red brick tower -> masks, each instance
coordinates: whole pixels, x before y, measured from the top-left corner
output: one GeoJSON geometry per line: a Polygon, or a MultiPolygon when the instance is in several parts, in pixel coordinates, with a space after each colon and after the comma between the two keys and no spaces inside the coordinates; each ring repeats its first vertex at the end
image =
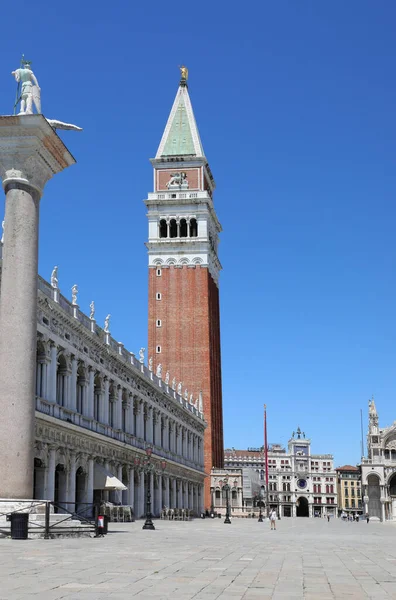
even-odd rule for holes
{"type": "MultiPolygon", "coordinates": [[[[147,244],[149,259],[149,308],[148,337],[149,357],[153,357],[154,371],[160,363],[163,373],[170,372],[170,381],[179,386],[182,381],[183,396],[187,392],[188,399],[196,404],[202,392],[204,418],[208,424],[205,435],[204,457],[205,471],[209,474],[212,467],[222,467],[224,458],[223,435],[219,303],[219,274],[221,267],[217,254],[218,238],[221,226],[217,218],[213,202],[214,180],[202,147],[188,92],[186,70],[182,70],[182,77],[170,115],[155,158],[151,160],[154,170],[154,190],[145,202],[148,209],[149,239],[147,244]]],[[[204,507],[211,505],[209,476],[206,481],[204,507]]]]}

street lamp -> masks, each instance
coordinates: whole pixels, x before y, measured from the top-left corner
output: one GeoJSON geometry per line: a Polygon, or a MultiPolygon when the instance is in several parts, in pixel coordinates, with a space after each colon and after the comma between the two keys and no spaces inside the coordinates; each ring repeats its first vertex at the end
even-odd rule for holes
{"type": "MultiPolygon", "coordinates": [[[[139,458],[134,461],[139,467],[142,473],[149,476],[162,474],[165,470],[166,466],[166,461],[162,460],[160,463],[160,468],[156,468],[155,464],[151,461],[152,451],[152,447],[146,447],[146,454],[147,458],[142,463],[139,458]]],[[[142,529],[156,530],[152,521],[151,506],[151,491],[150,478],[148,477],[147,485],[146,504],[146,519],[142,529]]]]}
{"type": "Polygon", "coordinates": [[[227,475],[224,479],[223,490],[225,491],[226,497],[226,517],[224,523],[227,524],[231,524],[230,517],[229,493],[229,492],[231,488],[229,484],[228,483],[228,477],[227,475]]]}

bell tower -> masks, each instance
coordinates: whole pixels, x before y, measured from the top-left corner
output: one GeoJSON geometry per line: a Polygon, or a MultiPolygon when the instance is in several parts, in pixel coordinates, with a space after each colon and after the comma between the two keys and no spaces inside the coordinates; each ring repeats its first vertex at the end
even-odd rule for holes
{"type": "MultiPolygon", "coordinates": [[[[217,252],[221,226],[217,217],[213,200],[215,182],[203,150],[188,91],[188,70],[182,66],[180,84],[155,158],[151,160],[154,171],[154,190],[145,201],[148,210],[149,234],[148,244],[149,276],[148,344],[149,356],[153,358],[154,370],[161,363],[163,373],[169,372],[170,378],[192,402],[202,404],[207,426],[204,445],[205,471],[209,474],[212,467],[223,467],[224,454],[223,435],[219,301],[219,275],[221,268],[217,252]]],[[[210,507],[210,481],[206,479],[204,506],[210,507]]]]}

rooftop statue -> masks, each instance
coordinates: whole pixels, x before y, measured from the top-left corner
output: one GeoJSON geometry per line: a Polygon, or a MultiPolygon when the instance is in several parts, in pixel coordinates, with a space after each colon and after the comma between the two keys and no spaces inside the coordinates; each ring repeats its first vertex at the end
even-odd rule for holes
{"type": "Polygon", "coordinates": [[[109,314],[108,314],[105,319],[104,326],[104,331],[105,333],[109,333],[110,331],[109,326],[110,328],[110,319],[111,315],[109,314]]]}
{"type": "Polygon", "coordinates": [[[181,79],[186,82],[188,79],[188,68],[185,66],[183,65],[179,67],[181,75],[181,79]]]}
{"type": "Polygon", "coordinates": [[[94,319],[95,315],[95,305],[93,300],[90,305],[90,319],[94,319]]]}
{"type": "Polygon", "coordinates": [[[72,287],[72,303],[73,305],[77,305],[77,300],[78,288],[77,284],[74,284],[72,287]]]}
{"type": "Polygon", "coordinates": [[[139,360],[142,365],[144,362],[144,360],[145,348],[141,347],[143,348],[140,348],[139,353],[139,360]]]}
{"type": "Polygon", "coordinates": [[[55,266],[51,274],[51,286],[56,289],[58,288],[58,266],[55,266]]]}

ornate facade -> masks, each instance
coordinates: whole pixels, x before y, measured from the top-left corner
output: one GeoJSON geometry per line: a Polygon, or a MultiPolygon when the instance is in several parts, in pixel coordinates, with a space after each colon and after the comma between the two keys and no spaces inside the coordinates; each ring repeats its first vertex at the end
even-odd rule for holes
{"type": "Polygon", "coordinates": [[[202,412],[183,398],[169,384],[169,377],[164,381],[145,365],[142,351],[139,360],[110,336],[108,319],[104,329],[97,325],[91,305],[91,318],[81,312],[77,304],[77,290],[73,290],[72,304],[60,293],[56,271],[54,269],[51,284],[38,277],[37,350],[35,434],[34,458],[35,462],[34,497],[62,503],[89,503],[103,495],[103,499],[131,505],[138,517],[144,515],[147,486],[151,489],[153,501],[152,512],[157,516],[163,506],[194,509],[198,514],[203,508],[204,459],[203,442],[205,423],[202,412]],[[94,490],[96,463],[123,482],[127,489],[120,492],[94,490]],[[138,459],[144,457],[147,445],[153,447],[153,461],[167,460],[164,475],[144,475],[138,466],[138,459]]]}
{"type": "MultiPolygon", "coordinates": [[[[336,516],[337,498],[336,475],[333,464],[333,456],[329,454],[311,454],[311,440],[305,438],[305,434],[298,429],[289,440],[287,452],[281,445],[273,444],[268,449],[268,501],[271,508],[276,508],[280,517],[303,516],[310,517],[327,515],[336,516]]],[[[259,495],[266,502],[267,492],[265,485],[265,454],[263,447],[257,449],[239,450],[231,449],[225,450],[225,466],[227,470],[238,468],[242,469],[244,498],[243,499],[243,510],[247,512],[256,506],[259,495]],[[261,484],[257,486],[257,473],[261,484]]]]}
{"type": "Polygon", "coordinates": [[[363,458],[361,467],[362,475],[362,487],[364,510],[371,518],[383,520],[396,520],[396,420],[390,427],[379,428],[379,421],[374,399],[369,402],[369,422],[367,442],[367,458],[363,458]]]}
{"type": "Polygon", "coordinates": [[[337,476],[338,514],[344,513],[362,514],[361,476],[360,468],[350,465],[347,465],[336,468],[337,476]]]}

